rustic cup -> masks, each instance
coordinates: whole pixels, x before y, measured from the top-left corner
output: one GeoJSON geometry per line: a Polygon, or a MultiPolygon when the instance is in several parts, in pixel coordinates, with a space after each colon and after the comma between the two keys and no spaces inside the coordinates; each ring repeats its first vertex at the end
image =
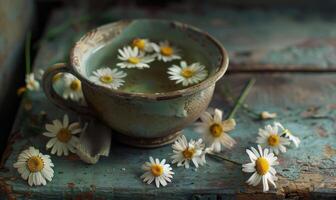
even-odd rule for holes
{"type": "Polygon", "coordinates": [[[66,110],[70,110],[82,115],[88,115],[99,119],[112,129],[116,139],[123,143],[139,147],[144,147],[149,148],[161,146],[173,142],[182,129],[196,120],[200,115],[208,106],[214,92],[215,84],[224,74],[228,65],[228,56],[226,51],[218,41],[208,34],[192,26],[178,22],[173,21],[146,19],[139,19],[135,20],[124,20],[102,26],[90,31],[79,40],[71,50],[69,64],[62,63],[56,64],[48,69],[43,76],[43,88],[46,95],[52,102],[61,108],[66,110]],[[98,48],[102,48],[106,44],[115,40],[122,41],[120,40],[129,41],[136,37],[141,37],[161,39],[166,39],[175,43],[181,43],[186,44],[191,53],[196,49],[202,52],[209,62],[211,66],[208,66],[209,76],[203,81],[199,83],[183,89],[173,91],[158,93],[137,93],[111,89],[101,86],[95,84],[88,79],[86,61],[88,57],[98,48]],[[80,105],[75,102],[65,100],[54,91],[52,81],[54,76],[59,73],[70,73],[79,79],[82,84],[82,89],[87,106],[80,105]]]}

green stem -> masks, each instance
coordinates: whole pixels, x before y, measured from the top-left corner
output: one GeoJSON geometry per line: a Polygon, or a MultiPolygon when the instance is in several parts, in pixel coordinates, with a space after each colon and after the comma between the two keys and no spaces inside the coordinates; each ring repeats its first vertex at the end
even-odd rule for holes
{"type": "Polygon", "coordinates": [[[25,60],[26,74],[29,74],[31,70],[30,55],[31,39],[31,34],[30,30],[27,34],[25,44],[25,60]]]}
{"type": "Polygon", "coordinates": [[[242,105],[246,98],[250,90],[254,84],[255,83],[255,79],[253,78],[249,80],[249,81],[244,88],[241,94],[236,102],[236,105],[235,103],[234,107],[230,113],[228,117],[228,119],[234,118],[234,116],[237,111],[241,105],[242,105]]]}
{"type": "Polygon", "coordinates": [[[242,163],[237,162],[224,157],[224,156],[221,155],[216,153],[210,153],[209,151],[208,155],[210,155],[223,160],[229,162],[234,163],[232,164],[240,165],[241,167],[242,163]]]}
{"type": "MultiPolygon", "coordinates": [[[[220,87],[220,90],[224,93],[222,94],[227,94],[227,98],[230,102],[230,103],[234,102],[233,98],[231,97],[233,96],[231,91],[230,90],[227,86],[227,85],[222,86],[224,87],[220,87]]],[[[259,113],[255,111],[250,108],[249,107],[245,102],[242,106],[243,109],[250,114],[251,114],[258,119],[260,118],[260,113],[259,113]]]]}

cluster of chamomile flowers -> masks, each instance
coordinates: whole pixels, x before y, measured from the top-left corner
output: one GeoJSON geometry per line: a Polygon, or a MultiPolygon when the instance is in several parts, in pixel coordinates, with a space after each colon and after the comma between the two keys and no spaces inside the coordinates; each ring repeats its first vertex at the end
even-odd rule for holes
{"type": "MultiPolygon", "coordinates": [[[[228,132],[234,129],[236,125],[235,120],[232,119],[222,120],[223,112],[220,110],[215,108],[213,116],[210,112],[205,112],[200,116],[201,122],[197,122],[195,125],[195,131],[199,133],[202,137],[197,140],[192,139],[188,141],[184,135],[179,136],[172,146],[173,154],[171,157],[171,163],[176,164],[178,168],[184,166],[187,170],[192,164],[197,168],[206,163],[205,154],[215,152],[220,152],[223,147],[229,148],[233,147],[236,143],[234,139],[228,135],[228,132]]],[[[166,163],[164,158],[161,162],[158,158],[154,160],[151,156],[150,161],[145,163],[142,168],[146,172],[141,177],[145,183],[151,184],[154,180],[156,187],[165,186],[170,182],[174,173],[170,165],[166,163]]]]}
{"type": "MultiPolygon", "coordinates": [[[[222,119],[223,114],[221,110],[215,109],[213,113],[205,112],[200,116],[200,122],[195,122],[195,131],[199,133],[201,138],[197,140],[189,140],[183,135],[177,138],[172,147],[173,152],[170,158],[172,164],[189,169],[192,165],[196,167],[203,166],[206,162],[206,154],[212,154],[220,152],[225,148],[230,149],[237,143],[229,134],[236,126],[235,119],[222,119]]],[[[292,143],[298,148],[300,140],[278,122],[274,122],[274,125],[268,125],[263,129],[259,129],[259,135],[256,141],[258,145],[258,150],[253,147],[246,150],[251,162],[242,165],[244,173],[245,172],[254,174],[246,181],[250,185],[255,186],[262,182],[264,192],[269,191],[269,183],[276,187],[275,181],[277,180],[276,173],[274,166],[279,164],[277,160],[277,155],[286,152],[286,147],[292,143]]],[[[29,147],[21,152],[13,166],[17,169],[23,179],[28,181],[29,186],[38,185],[46,185],[47,181],[51,181],[53,177],[54,173],[53,169],[54,165],[49,155],[44,155],[37,149],[33,147],[29,147]]],[[[62,120],[53,120],[52,123],[45,125],[46,131],[42,134],[50,139],[46,144],[46,149],[58,156],[69,155],[69,152],[76,153],[76,147],[79,142],[78,134],[82,132],[85,128],[81,127],[79,122],[74,122],[70,123],[68,116],[65,114],[62,120]]],[[[156,187],[165,186],[172,180],[174,173],[172,168],[165,159],[161,160],[150,157],[149,162],[145,162],[142,168],[145,172],[140,178],[148,184],[155,183],[156,187]]]]}
{"type": "MultiPolygon", "coordinates": [[[[141,70],[150,68],[153,61],[157,60],[166,63],[176,60],[180,60],[180,65],[172,64],[167,70],[167,75],[169,79],[177,84],[182,84],[184,87],[196,84],[204,80],[208,76],[208,72],[204,66],[197,62],[189,64],[186,61],[182,60],[181,50],[176,46],[175,46],[168,41],[164,41],[157,43],[152,42],[148,39],[136,38],[131,41],[131,44],[119,49],[117,58],[120,62],[115,65],[119,68],[112,69],[108,67],[100,68],[92,72],[92,74],[89,78],[94,84],[106,87],[112,89],[117,89],[124,85],[125,81],[124,78],[128,75],[123,69],[139,69],[141,70]]],[[[66,74],[60,73],[53,78],[53,84],[62,84],[62,95],[64,99],[69,99],[73,101],[83,101],[84,99],[80,80],[71,74],[65,73],[66,74]]],[[[18,93],[22,93],[27,90],[38,91],[40,87],[39,81],[45,71],[40,70],[37,75],[30,73],[26,75],[26,87],[19,88],[18,93]]]]}
{"type": "Polygon", "coordinates": [[[98,69],[88,78],[94,83],[112,89],[117,89],[122,86],[125,82],[124,78],[127,76],[126,72],[120,69],[142,69],[150,68],[152,62],[156,60],[164,62],[170,62],[176,60],[181,60],[179,65],[173,65],[167,69],[168,78],[173,81],[184,86],[192,85],[200,82],[208,76],[208,73],[204,66],[197,62],[188,65],[187,62],[182,60],[181,54],[181,50],[177,47],[173,45],[168,41],[163,41],[156,44],[148,39],[136,38],[132,40],[131,44],[118,49],[118,55],[117,57],[119,61],[116,65],[119,69],[117,68],[112,69],[108,67],[98,69]]]}
{"type": "MultiPolygon", "coordinates": [[[[54,165],[49,155],[42,154],[39,149],[32,146],[22,151],[19,155],[17,161],[13,165],[18,171],[21,175],[22,179],[27,180],[29,185],[32,186],[46,185],[47,181],[51,181],[54,175],[54,171],[53,169],[54,165]]],[[[74,122],[70,123],[68,115],[64,115],[62,120],[56,119],[52,121],[53,122],[44,126],[46,131],[42,134],[50,139],[46,144],[46,149],[50,150],[51,154],[55,154],[58,156],[69,155],[69,152],[77,153],[76,148],[79,143],[79,139],[77,135],[82,132],[85,128],[81,127],[80,122],[74,122]]]]}
{"type": "MultiPolygon", "coordinates": [[[[234,119],[222,119],[223,114],[221,110],[215,109],[213,115],[209,112],[205,112],[200,116],[201,121],[195,123],[195,131],[199,133],[201,137],[197,140],[191,139],[189,142],[183,134],[178,138],[172,146],[173,154],[171,157],[171,164],[177,164],[177,168],[183,166],[187,169],[193,164],[196,168],[202,166],[206,163],[205,154],[214,154],[222,151],[223,147],[230,149],[237,143],[228,133],[235,128],[236,124],[234,119]]],[[[246,150],[251,162],[242,165],[242,172],[253,173],[251,177],[246,181],[248,185],[256,186],[262,182],[264,192],[269,191],[269,182],[276,188],[275,180],[277,180],[276,173],[274,166],[279,164],[277,160],[277,155],[286,152],[286,147],[292,143],[298,148],[300,142],[299,138],[292,135],[290,131],[277,122],[272,125],[268,125],[263,129],[259,129],[259,135],[256,141],[258,145],[258,150],[253,147],[246,150]]],[[[161,160],[150,157],[149,162],[145,162],[142,168],[145,172],[141,177],[143,181],[149,184],[155,182],[156,187],[165,186],[171,181],[174,173],[170,164],[166,163],[165,159],[161,160]]]]}

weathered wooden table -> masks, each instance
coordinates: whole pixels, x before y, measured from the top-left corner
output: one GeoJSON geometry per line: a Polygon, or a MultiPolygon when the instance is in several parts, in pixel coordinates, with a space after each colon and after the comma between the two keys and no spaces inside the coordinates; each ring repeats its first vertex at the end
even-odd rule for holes
{"type": "MultiPolygon", "coordinates": [[[[46,139],[37,127],[43,127],[39,113],[43,110],[47,112],[46,121],[61,117],[65,113],[52,105],[41,91],[31,96],[32,110],[26,112],[25,107],[27,100],[23,101],[7,145],[1,164],[0,181],[1,197],[12,199],[58,199],[62,198],[85,199],[128,199],[132,198],[147,199],[269,199],[282,198],[295,199],[300,198],[335,199],[336,195],[336,32],[335,24],[336,16],[329,15],[327,19],[318,15],[292,10],[279,11],[271,10],[250,10],[238,11],[207,7],[194,13],[185,14],[184,7],[177,11],[168,8],[158,12],[128,8],[115,7],[99,17],[91,17],[89,12],[68,9],[60,10],[53,14],[34,63],[35,70],[44,68],[56,62],[65,61],[70,47],[79,36],[91,27],[121,18],[138,17],[149,17],[175,19],[192,24],[208,31],[220,40],[231,54],[229,71],[219,83],[211,105],[228,111],[232,106],[231,98],[236,98],[244,84],[251,76],[257,80],[246,102],[257,113],[265,110],[279,113],[277,119],[303,140],[300,147],[280,156],[280,165],[276,168],[279,174],[278,188],[263,194],[261,187],[251,187],[246,184],[249,174],[243,173],[240,166],[208,157],[206,165],[197,170],[174,167],[175,175],[172,183],[166,187],[158,189],[153,185],[143,184],[139,177],[142,173],[141,166],[150,156],[161,158],[169,158],[172,151],[170,146],[150,150],[132,148],[113,142],[109,157],[102,157],[96,165],[85,164],[74,155],[63,157],[52,156],[55,173],[53,181],[42,187],[29,187],[12,166],[20,151],[31,145],[38,147],[42,152],[47,153],[44,146],[46,139]],[[232,94],[222,92],[224,88],[230,88],[232,94]]],[[[244,163],[248,161],[245,149],[255,144],[258,129],[271,122],[258,120],[241,109],[236,116],[237,126],[231,135],[239,142],[232,150],[222,152],[226,157],[244,163]]],[[[183,133],[189,138],[198,138],[190,126],[183,133]]],[[[79,119],[73,113],[72,120],[79,119]]]]}

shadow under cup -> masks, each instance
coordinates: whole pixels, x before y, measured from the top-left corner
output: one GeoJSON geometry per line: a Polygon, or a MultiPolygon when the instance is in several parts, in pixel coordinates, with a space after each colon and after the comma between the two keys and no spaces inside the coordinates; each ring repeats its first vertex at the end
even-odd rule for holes
{"type": "MultiPolygon", "coordinates": [[[[76,44],[71,53],[70,60],[70,65],[59,71],[71,73],[81,80],[83,93],[88,106],[83,113],[73,102],[70,106],[63,101],[55,101],[54,95],[48,95],[50,89],[47,85],[44,88],[48,97],[56,104],[63,108],[71,109],[81,114],[89,114],[99,119],[112,128],[115,138],[122,142],[133,146],[150,148],[164,145],[172,142],[179,134],[180,130],[196,120],[207,107],[212,97],[216,81],[224,75],[228,65],[228,57],[226,51],[214,38],[198,29],[182,23],[162,20],[139,19],[141,20],[121,21],[96,28],[82,37],[76,44]],[[159,61],[154,61],[149,69],[120,69],[128,74],[125,79],[125,85],[115,90],[96,85],[89,80],[93,71],[103,67],[116,68],[118,49],[129,44],[135,38],[147,38],[155,42],[167,40],[180,49],[182,59],[189,64],[198,62],[207,67],[209,76],[203,81],[189,87],[183,87],[168,79],[167,68],[173,64],[179,65],[180,60],[166,63],[159,61]]],[[[46,72],[54,70],[55,75],[55,68],[46,72]]]]}

